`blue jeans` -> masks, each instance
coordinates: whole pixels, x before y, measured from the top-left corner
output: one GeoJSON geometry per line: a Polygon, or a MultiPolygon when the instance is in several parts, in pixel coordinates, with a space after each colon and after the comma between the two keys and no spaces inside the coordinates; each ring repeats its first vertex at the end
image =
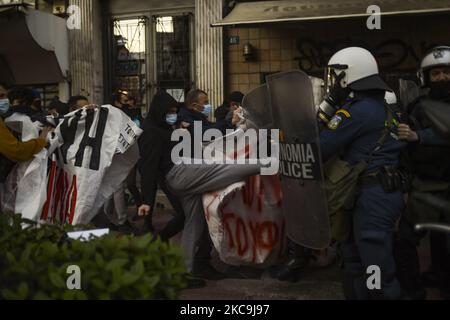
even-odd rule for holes
{"type": "Polygon", "coordinates": [[[353,232],[345,243],[341,244],[341,250],[344,261],[344,289],[349,298],[362,300],[374,298],[387,299],[397,299],[401,297],[400,285],[395,276],[396,269],[393,251],[393,240],[396,223],[400,216],[404,206],[403,196],[400,192],[387,194],[380,186],[373,186],[362,189],[352,213],[353,232]],[[369,266],[378,266],[381,271],[381,290],[369,290],[367,284],[368,275],[367,270],[369,266]]]}

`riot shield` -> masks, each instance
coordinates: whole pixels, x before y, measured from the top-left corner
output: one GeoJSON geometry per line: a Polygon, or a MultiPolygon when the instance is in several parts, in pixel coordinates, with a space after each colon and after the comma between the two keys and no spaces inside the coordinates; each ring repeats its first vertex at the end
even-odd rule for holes
{"type": "Polygon", "coordinates": [[[280,129],[280,171],[283,199],[283,211],[286,221],[286,229],[288,237],[297,244],[314,249],[322,249],[328,247],[330,240],[330,229],[320,151],[319,134],[315,109],[311,79],[303,72],[297,71],[274,74],[267,77],[267,81],[274,123],[274,127],[280,129]]]}
{"type": "Polygon", "coordinates": [[[268,129],[272,128],[273,123],[272,114],[269,97],[268,88],[266,84],[260,87],[255,89],[246,95],[245,96],[243,102],[244,116],[246,120],[248,128],[263,129],[261,128],[268,129]]]}
{"type": "Polygon", "coordinates": [[[310,77],[312,84],[315,110],[318,111],[319,106],[322,102],[324,99],[324,80],[316,77],[310,77]]]}

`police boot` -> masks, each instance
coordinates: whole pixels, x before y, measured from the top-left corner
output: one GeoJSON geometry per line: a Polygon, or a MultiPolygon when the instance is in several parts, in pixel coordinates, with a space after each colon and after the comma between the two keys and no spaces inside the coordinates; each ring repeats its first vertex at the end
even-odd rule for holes
{"type": "Polygon", "coordinates": [[[275,271],[274,278],[275,278],[281,281],[297,282],[300,279],[301,273],[308,264],[310,256],[307,249],[294,243],[290,240],[288,250],[288,259],[279,269],[275,271]]]}

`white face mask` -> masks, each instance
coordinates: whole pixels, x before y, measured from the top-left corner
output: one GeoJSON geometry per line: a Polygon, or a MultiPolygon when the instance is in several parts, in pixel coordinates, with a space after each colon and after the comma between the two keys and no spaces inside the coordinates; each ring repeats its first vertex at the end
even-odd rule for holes
{"type": "Polygon", "coordinates": [[[166,123],[170,125],[174,125],[177,121],[177,114],[167,114],[166,117],[166,123]]]}
{"type": "Polygon", "coordinates": [[[202,112],[204,115],[209,116],[212,112],[212,106],[209,104],[205,105],[204,106],[204,110],[202,112]]]}
{"type": "Polygon", "coordinates": [[[4,114],[9,110],[10,106],[10,104],[9,99],[5,98],[7,99],[0,99],[0,114],[4,114]]]}

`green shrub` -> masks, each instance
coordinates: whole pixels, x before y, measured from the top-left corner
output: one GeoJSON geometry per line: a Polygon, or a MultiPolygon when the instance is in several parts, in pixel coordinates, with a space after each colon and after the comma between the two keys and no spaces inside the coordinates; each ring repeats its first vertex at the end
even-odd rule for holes
{"type": "Polygon", "coordinates": [[[19,216],[10,214],[0,214],[0,299],[163,299],[176,299],[180,290],[186,286],[186,272],[181,252],[178,248],[160,241],[151,242],[151,235],[138,238],[113,234],[91,239],[87,242],[67,239],[66,232],[78,229],[73,227],[62,227],[47,225],[37,227],[35,223],[23,219],[19,216]],[[69,276],[66,269],[72,265],[80,266],[81,274],[81,290],[68,290],[66,283],[69,276]]]}

